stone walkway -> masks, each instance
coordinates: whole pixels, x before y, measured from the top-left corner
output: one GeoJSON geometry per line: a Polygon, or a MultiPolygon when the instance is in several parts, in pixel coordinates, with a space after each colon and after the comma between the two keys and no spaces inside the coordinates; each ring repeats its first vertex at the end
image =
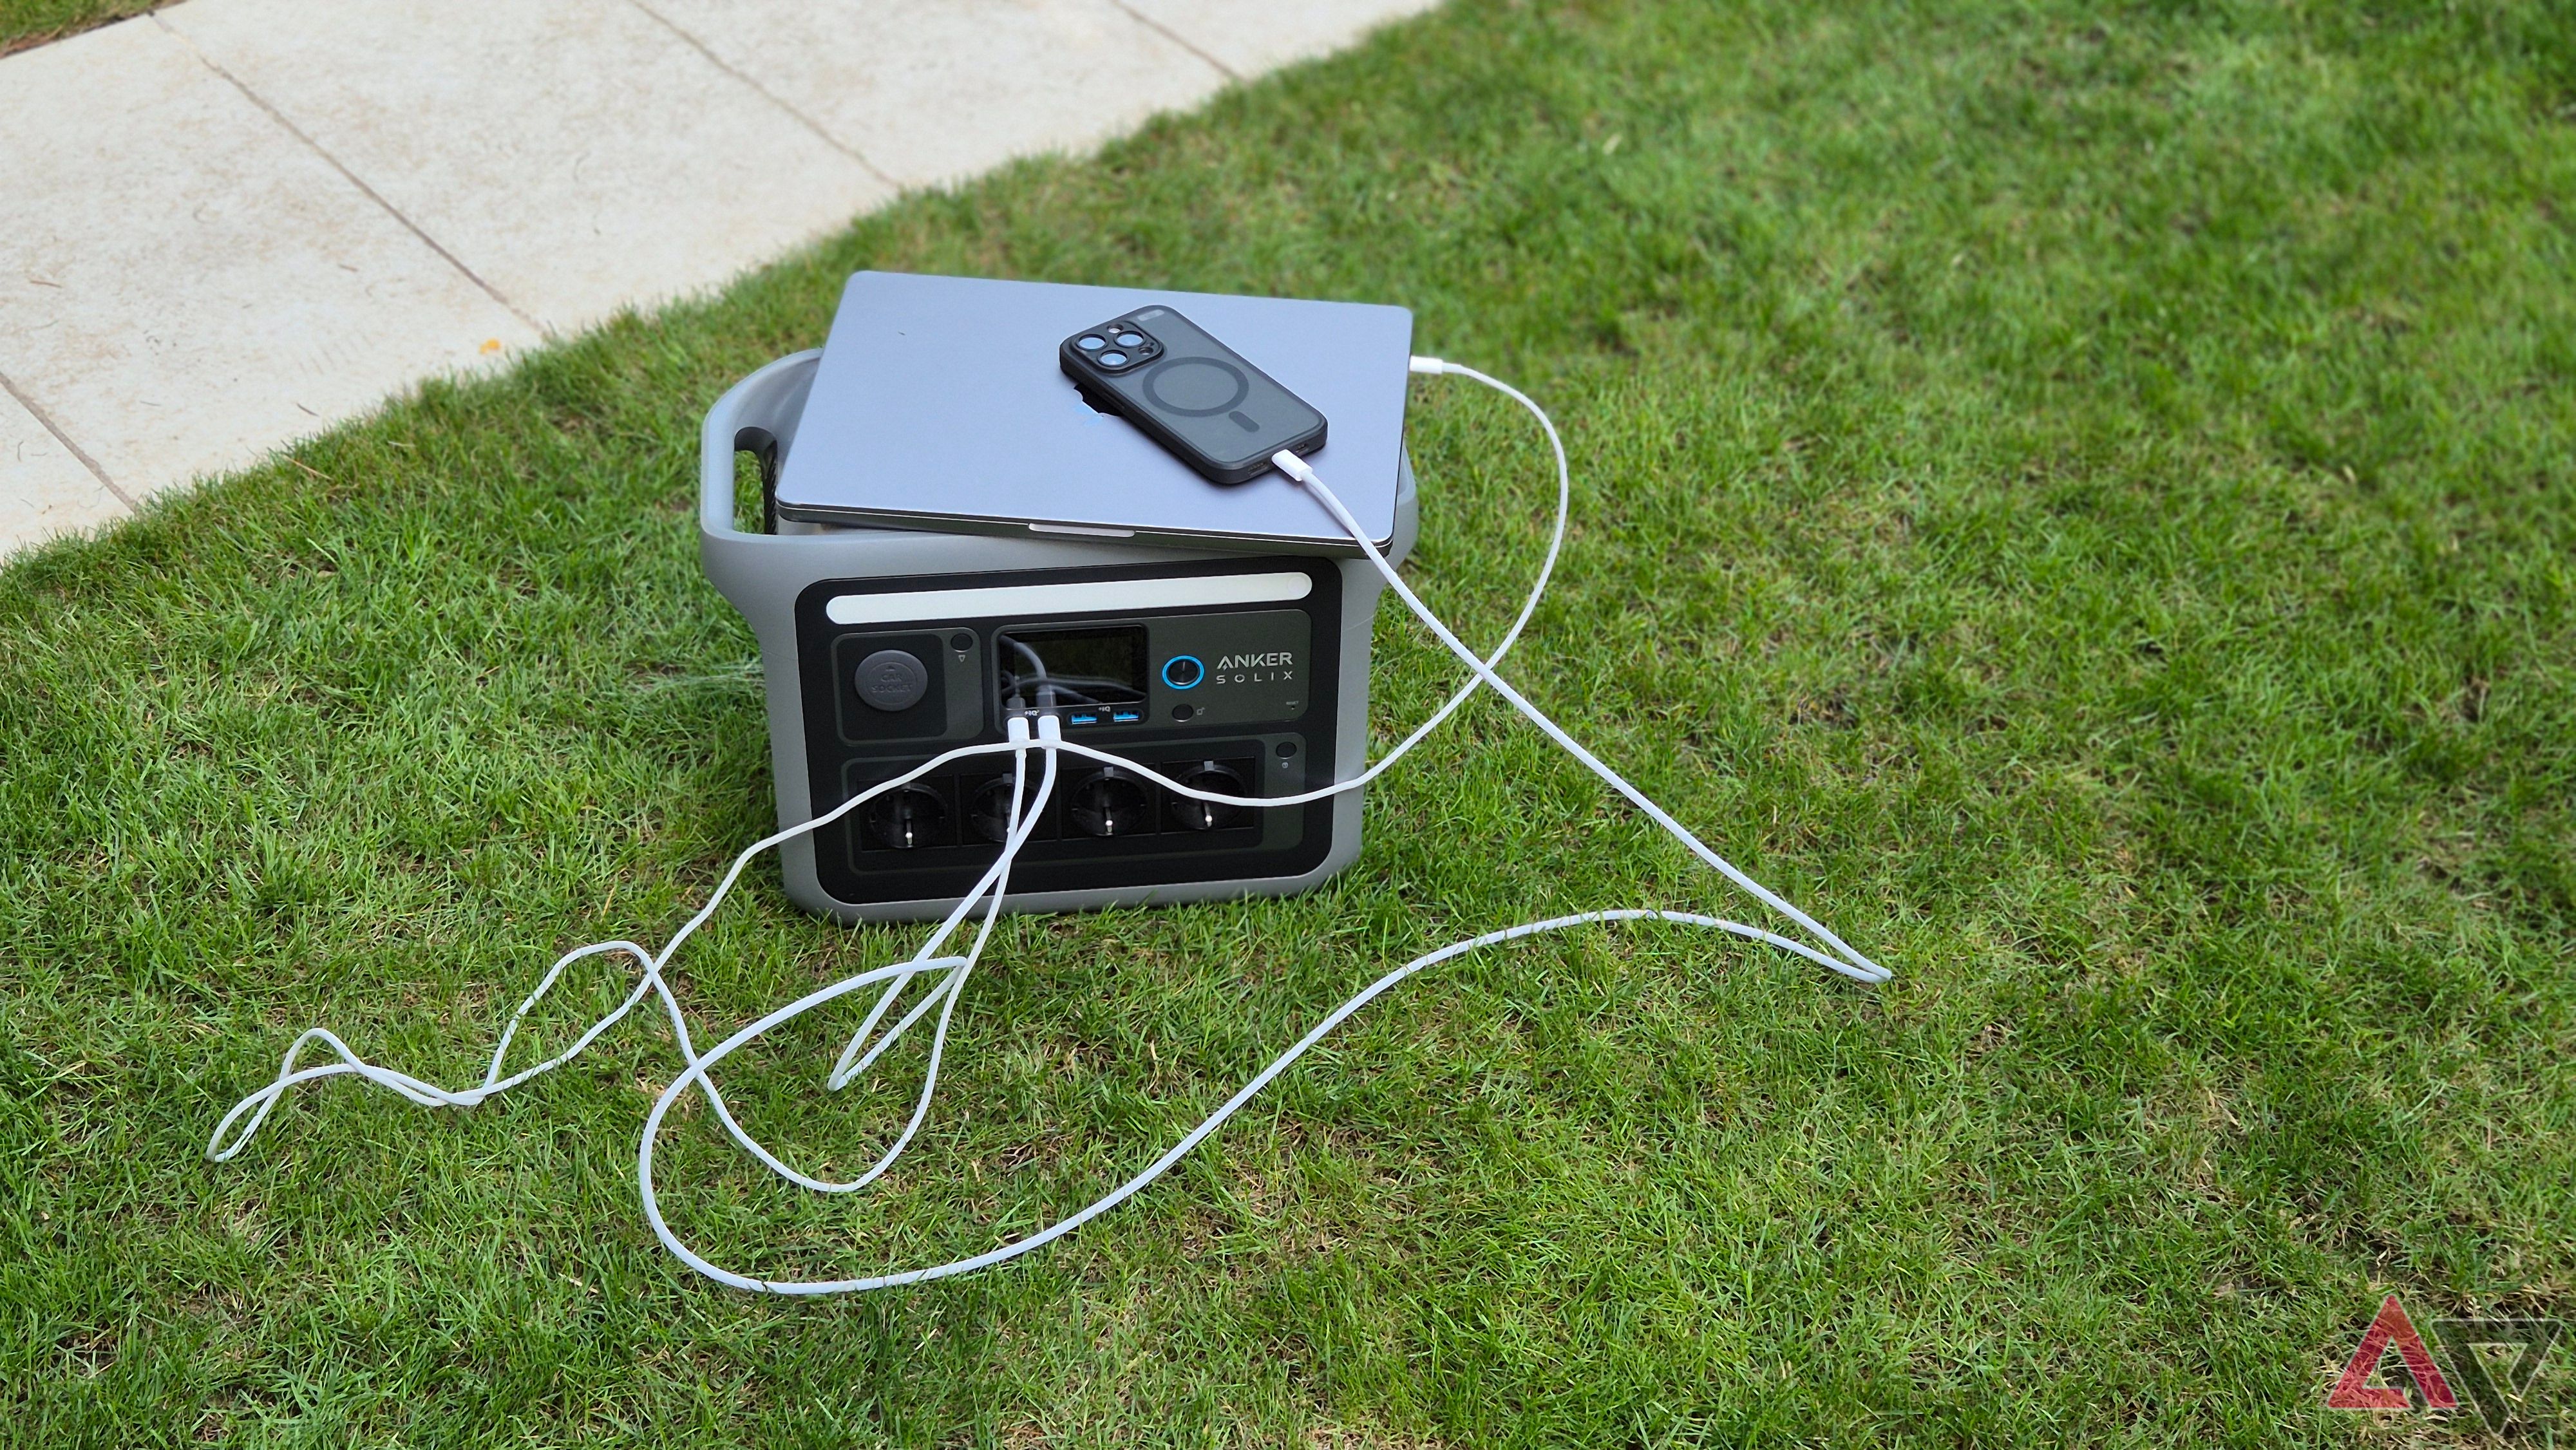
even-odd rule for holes
{"type": "Polygon", "coordinates": [[[616,312],[712,288],[916,186],[960,180],[1021,154],[1085,150],[1161,111],[1191,106],[1231,81],[1341,46],[1427,0],[477,0],[192,0],[0,60],[0,552],[121,519],[155,493],[245,465],[431,376],[482,369],[616,312]]]}

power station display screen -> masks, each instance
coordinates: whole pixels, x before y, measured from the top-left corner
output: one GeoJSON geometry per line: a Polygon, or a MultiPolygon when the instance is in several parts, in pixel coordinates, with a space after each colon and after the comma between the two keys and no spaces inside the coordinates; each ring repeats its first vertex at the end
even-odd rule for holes
{"type": "Polygon", "coordinates": [[[1148,700],[1148,644],[1144,625],[1109,627],[1005,630],[997,636],[997,667],[1002,699],[1038,707],[1125,706],[1142,707],[1148,700]]]}

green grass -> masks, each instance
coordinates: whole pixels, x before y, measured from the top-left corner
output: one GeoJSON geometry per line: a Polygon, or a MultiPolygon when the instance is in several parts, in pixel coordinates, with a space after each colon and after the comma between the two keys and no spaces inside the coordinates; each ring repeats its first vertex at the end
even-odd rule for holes
{"type": "Polygon", "coordinates": [[[161,7],[172,0],[0,0],[0,54],[31,47],[161,7]]]}
{"type": "MultiPolygon", "coordinates": [[[[2576,29],[2554,5],[1775,4],[1462,5],[1072,164],[1034,164],[887,212],[707,303],[613,326],[483,384],[442,386],[94,541],[22,558],[0,580],[0,1435],[22,1444],[1023,1444],[2319,1443],[2477,1439],[2469,1425],[2328,1413],[2321,1393],[2385,1291],[2418,1314],[2576,1312],[2576,988],[2576,29]],[[842,275],[863,266],[1404,301],[1424,347],[1518,380],[1556,409],[1577,460],[1577,532],[1514,677],[1662,801],[1900,973],[1880,991],[1694,933],[1577,933],[1456,963],[1375,1007],[1158,1188],[1021,1268],[858,1301],[781,1305],[709,1287],[654,1246],[634,1205],[633,1136],[673,1053],[643,1021],[502,1104],[437,1114],[340,1082],[303,1093],[233,1165],[198,1158],[213,1119],[315,1021],[382,1061],[463,1083],[518,993],[567,944],[669,931],[767,817],[767,760],[748,633],[697,575],[687,499],[697,418],[730,379],[822,336],[842,275]]],[[[694,1115],[667,1141],[666,1202],[720,1259],[798,1273],[932,1262],[1040,1224],[1141,1164],[1313,1017],[1392,962],[1483,926],[1597,904],[1746,908],[1489,702],[1372,792],[1369,850],[1330,887],[1299,900],[1009,922],[968,1000],[934,1128],[879,1195],[821,1204],[741,1166],[694,1115]]],[[[1463,385],[1422,383],[1414,399],[1427,528],[1411,573],[1474,639],[1500,628],[1543,537],[1543,454],[1514,410],[1463,385]]],[[[913,939],[800,916],[765,870],[677,965],[698,1022],[733,1024],[913,939]]],[[[855,1008],[728,1065],[730,1094],[773,1140],[845,1169],[882,1141],[904,1091],[826,1100],[819,1069],[855,1008]]],[[[1390,610],[1373,687],[1382,734],[1427,710],[1454,672],[1390,610]]],[[[605,966],[548,1012],[555,1044],[615,988],[605,966]]]]}

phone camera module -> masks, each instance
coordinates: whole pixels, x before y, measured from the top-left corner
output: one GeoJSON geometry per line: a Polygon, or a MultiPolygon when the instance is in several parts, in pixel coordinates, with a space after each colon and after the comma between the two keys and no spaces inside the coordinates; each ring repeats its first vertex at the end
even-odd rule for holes
{"type": "Polygon", "coordinates": [[[1153,335],[1132,319],[1118,319],[1077,334],[1069,340],[1073,351],[1101,373],[1124,373],[1154,362],[1165,355],[1166,349],[1153,335]]]}

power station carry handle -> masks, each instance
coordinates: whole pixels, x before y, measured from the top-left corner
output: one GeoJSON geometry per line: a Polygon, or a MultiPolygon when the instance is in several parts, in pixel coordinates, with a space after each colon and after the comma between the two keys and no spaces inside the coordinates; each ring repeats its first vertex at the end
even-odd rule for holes
{"type": "Polygon", "coordinates": [[[736,455],[747,433],[758,432],[765,476],[770,480],[792,444],[821,355],[818,348],[781,357],[739,381],[711,407],[702,429],[699,521],[702,534],[712,540],[750,542],[771,539],[777,535],[747,533],[734,526],[736,455]]]}

